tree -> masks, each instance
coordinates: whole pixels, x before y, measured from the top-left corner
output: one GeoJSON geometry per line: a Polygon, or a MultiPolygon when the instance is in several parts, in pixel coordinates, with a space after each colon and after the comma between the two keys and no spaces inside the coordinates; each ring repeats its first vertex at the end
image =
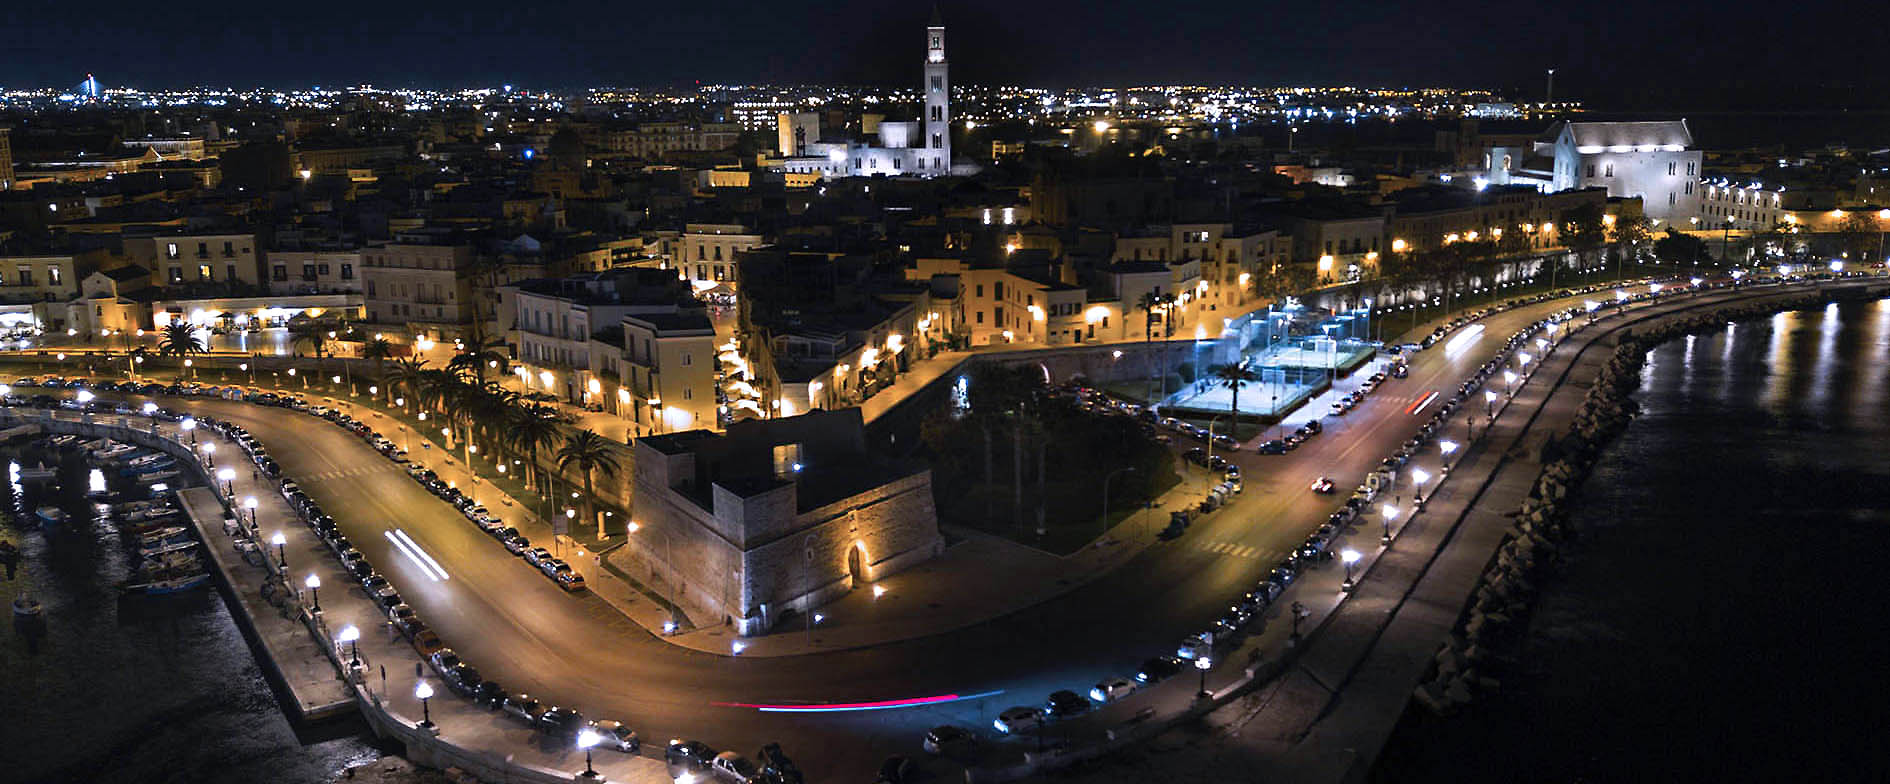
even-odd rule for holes
{"type": "Polygon", "coordinates": [[[600,539],[605,537],[601,515],[597,512],[593,486],[593,474],[600,471],[606,476],[615,476],[620,468],[612,447],[607,439],[588,429],[584,429],[570,435],[556,457],[561,472],[575,466],[582,474],[584,481],[584,497],[588,516],[595,521],[600,539]]]}
{"type": "Polygon", "coordinates": [[[465,348],[451,358],[447,366],[449,370],[470,371],[479,384],[484,384],[486,380],[485,372],[490,368],[502,374],[510,370],[510,358],[501,349],[507,347],[503,340],[495,338],[484,342],[469,342],[464,344],[465,348]]]}
{"type": "Polygon", "coordinates": [[[1682,264],[1696,264],[1706,253],[1706,243],[1697,237],[1680,232],[1670,227],[1665,236],[1654,243],[1654,252],[1657,259],[1662,263],[1678,266],[1682,264]]]}
{"type": "Polygon", "coordinates": [[[1652,238],[1652,225],[1650,220],[1640,214],[1616,220],[1613,229],[1613,241],[1617,244],[1623,246],[1628,256],[1638,262],[1641,257],[1641,248],[1652,238]]]}
{"type": "Polygon", "coordinates": [[[160,356],[184,358],[191,355],[205,353],[206,350],[202,339],[196,334],[196,330],[192,325],[182,322],[173,322],[163,328],[158,346],[158,352],[160,356]]]}
{"type": "Polygon", "coordinates": [[[1575,253],[1583,270],[1590,268],[1595,254],[1608,241],[1603,209],[1599,204],[1589,203],[1564,211],[1560,217],[1560,233],[1564,245],[1575,253]]]}
{"type": "Polygon", "coordinates": [[[318,360],[324,358],[332,329],[328,326],[313,320],[304,320],[289,324],[288,330],[292,345],[298,346],[308,344],[318,360]]]}
{"type": "Polygon", "coordinates": [[[426,378],[426,360],[409,357],[395,362],[386,380],[390,393],[397,385],[403,392],[403,400],[408,399],[412,401],[403,406],[410,415],[413,411],[413,407],[418,404],[421,398],[421,390],[426,378]]]}
{"type": "Polygon", "coordinates": [[[1233,363],[1217,365],[1210,369],[1210,375],[1215,383],[1228,387],[1231,391],[1230,408],[1230,416],[1232,423],[1230,430],[1238,440],[1238,398],[1240,389],[1243,384],[1259,381],[1259,376],[1245,367],[1244,363],[1237,361],[1233,363]]]}
{"type": "Polygon", "coordinates": [[[1882,234],[1875,218],[1869,213],[1861,211],[1851,211],[1838,223],[1837,230],[1840,252],[1844,258],[1863,263],[1871,259],[1875,250],[1880,247],[1882,234]]]}
{"type": "Polygon", "coordinates": [[[391,402],[393,393],[392,386],[389,382],[386,369],[387,361],[393,357],[393,344],[389,341],[382,337],[375,337],[364,344],[362,357],[376,363],[377,373],[384,391],[385,399],[391,402]]]}
{"type": "Polygon", "coordinates": [[[533,403],[515,408],[507,421],[509,440],[514,447],[526,455],[529,468],[528,475],[522,479],[530,486],[539,487],[543,483],[539,481],[541,470],[538,460],[539,453],[557,442],[560,432],[555,411],[549,407],[533,403]]]}
{"type": "MultiPolygon", "coordinates": [[[[1174,299],[1172,295],[1146,291],[1137,302],[1135,308],[1143,312],[1145,320],[1145,349],[1152,340],[1154,332],[1154,326],[1158,319],[1162,321],[1170,321],[1169,316],[1174,299]]],[[[1161,379],[1162,399],[1166,399],[1166,362],[1159,362],[1151,355],[1151,376],[1159,368],[1161,379]]],[[[1152,377],[1149,396],[1153,397],[1154,384],[1152,377]]]]}

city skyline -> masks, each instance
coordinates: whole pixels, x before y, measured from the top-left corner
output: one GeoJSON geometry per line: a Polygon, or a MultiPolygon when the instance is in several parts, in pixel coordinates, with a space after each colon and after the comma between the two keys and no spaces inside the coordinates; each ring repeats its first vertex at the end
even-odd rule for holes
{"type": "MultiPolygon", "coordinates": [[[[958,82],[967,84],[1126,85],[1130,84],[1472,86],[1503,90],[1519,100],[1540,100],[1546,68],[1557,68],[1558,93],[1612,102],[1674,84],[1705,91],[1732,85],[1747,91],[1793,87],[1768,97],[1784,105],[1827,89],[1841,94],[1880,78],[1867,64],[1862,30],[1829,29],[1798,15],[1754,26],[1726,14],[1693,14],[1676,0],[1657,0],[1643,12],[1687,24],[1624,26],[1604,32],[1574,9],[1538,9],[1539,22],[1525,25],[1484,18],[1452,3],[1426,2],[1393,9],[1195,4],[1197,13],[1154,15],[1113,0],[1096,3],[1050,2],[1019,9],[979,0],[940,5],[954,32],[958,82]],[[1807,62],[1800,50],[1816,45],[1820,58],[1807,62]]],[[[713,0],[684,9],[623,9],[587,2],[550,11],[513,10],[482,2],[374,8],[343,3],[317,24],[291,24],[265,10],[230,9],[214,19],[163,17],[117,26],[136,6],[111,0],[81,9],[13,8],[0,12],[8,56],[0,60],[0,88],[75,85],[90,72],[107,84],[156,89],[201,85],[309,86],[371,83],[391,86],[513,84],[540,89],[708,84],[901,84],[909,81],[912,30],[929,12],[923,4],[892,10],[849,1],[804,14],[782,14],[746,0],[713,0]]]]}

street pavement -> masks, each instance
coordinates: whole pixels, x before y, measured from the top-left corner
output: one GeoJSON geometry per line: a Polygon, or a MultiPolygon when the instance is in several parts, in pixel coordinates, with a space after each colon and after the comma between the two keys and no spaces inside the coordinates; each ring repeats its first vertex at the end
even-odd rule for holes
{"type": "MultiPolygon", "coordinates": [[[[294,411],[200,398],[161,399],[161,405],[195,410],[244,425],[331,515],[448,644],[492,678],[555,703],[576,706],[592,718],[618,718],[639,729],[655,748],[668,737],[688,737],[747,753],[764,742],[778,739],[816,781],[861,778],[888,754],[915,755],[924,727],[953,722],[980,729],[1008,705],[1037,705],[1055,688],[1083,690],[1106,675],[1130,674],[1147,657],[1172,652],[1182,635],[1204,628],[1325,518],[1345,496],[1317,496],[1305,488],[1322,474],[1349,488],[1408,437],[1426,415],[1405,413],[1410,403],[1433,391],[1446,394],[1500,347],[1502,337],[1568,303],[1532,305],[1485,319],[1485,334],[1455,356],[1434,348],[1413,358],[1410,379],[1392,381],[1348,416],[1327,418],[1327,432],[1289,456],[1259,456],[1247,451],[1230,456],[1246,471],[1246,491],[1173,542],[1150,545],[1106,574],[1028,608],[940,634],[870,647],[789,657],[737,658],[678,647],[655,637],[593,594],[567,595],[350,433],[294,411]],[[777,713],[748,706],[874,702],[941,695],[987,695],[939,705],[873,712],[777,713]],[[383,532],[402,528],[445,568],[452,578],[434,583],[389,544],[383,532]]],[[[1037,574],[984,574],[991,583],[1029,586],[1037,574]]],[[[894,601],[857,611],[889,613],[921,611],[894,601]]]]}

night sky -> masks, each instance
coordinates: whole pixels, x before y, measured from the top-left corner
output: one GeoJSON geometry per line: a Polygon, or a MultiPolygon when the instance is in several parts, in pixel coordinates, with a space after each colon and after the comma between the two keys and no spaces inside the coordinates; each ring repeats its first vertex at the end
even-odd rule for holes
{"type": "MultiPolygon", "coordinates": [[[[1520,87],[1539,97],[1544,67],[1557,66],[1558,93],[1596,99],[1652,89],[1771,90],[1779,101],[1803,100],[1804,86],[1835,88],[1842,101],[1850,87],[1887,80],[1868,52],[1877,20],[1862,10],[1687,0],[1644,0],[1633,4],[1410,1],[1397,3],[1074,0],[959,0],[942,4],[957,81],[1045,86],[1173,83],[1430,85],[1520,87]]],[[[95,71],[105,84],[155,88],[199,84],[284,87],[309,85],[458,86],[504,83],[549,87],[749,82],[903,83],[915,80],[927,2],[696,0],[680,2],[461,0],[324,0],[306,5],[280,2],[157,4],[119,0],[8,0],[0,5],[0,87],[67,86],[95,71]]],[[[1856,101],[1882,100],[1858,89],[1856,101]]]]}

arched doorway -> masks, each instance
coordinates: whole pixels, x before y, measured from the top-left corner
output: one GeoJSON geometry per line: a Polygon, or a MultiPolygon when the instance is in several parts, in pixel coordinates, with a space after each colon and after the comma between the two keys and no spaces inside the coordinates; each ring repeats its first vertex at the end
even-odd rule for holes
{"type": "Polygon", "coordinates": [[[854,547],[850,548],[847,560],[847,567],[854,587],[861,587],[867,582],[865,558],[865,552],[863,544],[856,543],[854,547]]]}

